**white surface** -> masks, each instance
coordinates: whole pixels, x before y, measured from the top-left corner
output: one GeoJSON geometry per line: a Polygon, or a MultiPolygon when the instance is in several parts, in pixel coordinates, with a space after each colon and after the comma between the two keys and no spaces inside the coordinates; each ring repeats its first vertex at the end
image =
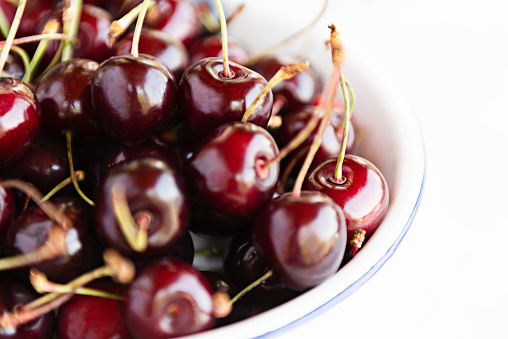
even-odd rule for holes
{"type": "Polygon", "coordinates": [[[384,63],[405,89],[418,115],[424,135],[427,158],[426,186],[420,209],[410,230],[393,256],[372,279],[344,301],[322,315],[290,330],[276,338],[488,338],[508,338],[506,323],[508,315],[507,240],[508,232],[508,189],[506,148],[508,144],[507,122],[508,74],[508,5],[502,0],[467,1],[449,0],[410,1],[406,0],[332,0],[328,17],[340,29],[343,41],[353,39],[371,51],[372,55],[384,63]]]}

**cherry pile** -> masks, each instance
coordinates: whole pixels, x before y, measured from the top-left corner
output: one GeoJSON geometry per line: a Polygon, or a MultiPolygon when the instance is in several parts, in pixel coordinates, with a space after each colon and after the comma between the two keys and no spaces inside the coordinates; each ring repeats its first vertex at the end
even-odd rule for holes
{"type": "Polygon", "coordinates": [[[0,28],[6,40],[0,43],[0,206],[0,338],[170,338],[227,325],[284,303],[332,276],[356,254],[381,222],[388,208],[389,195],[385,178],[369,160],[354,155],[359,143],[353,115],[355,92],[342,71],[343,50],[334,25],[327,40],[334,68],[328,79],[320,79],[309,63],[290,55],[268,54],[250,55],[240,41],[227,40],[227,19],[234,20],[241,8],[226,18],[220,1],[188,0],[23,0],[17,1],[0,0],[0,28]],[[206,271],[192,264],[198,255],[222,258],[222,270],[206,271]],[[201,239],[228,245],[195,251],[195,241],[201,239]]]}

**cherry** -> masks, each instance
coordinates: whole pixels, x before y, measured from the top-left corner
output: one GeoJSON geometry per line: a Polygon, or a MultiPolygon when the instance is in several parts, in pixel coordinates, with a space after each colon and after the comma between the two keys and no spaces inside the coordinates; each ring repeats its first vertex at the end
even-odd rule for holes
{"type": "Polygon", "coordinates": [[[343,209],[346,218],[348,237],[349,240],[353,239],[354,232],[358,229],[362,229],[366,232],[365,236],[366,240],[369,238],[382,221],[388,209],[389,197],[389,190],[385,179],[377,167],[367,160],[358,156],[352,155],[346,155],[342,167],[342,180],[338,183],[333,181],[336,167],[336,159],[330,159],[325,161],[310,173],[304,184],[303,188],[321,192],[327,195],[339,206],[343,209]]]}
{"type": "Polygon", "coordinates": [[[1,77],[0,80],[0,131],[3,131],[0,135],[0,166],[6,166],[11,162],[20,158],[28,149],[38,135],[41,127],[41,114],[38,101],[34,93],[27,84],[16,78],[1,77]]]}
{"type": "MultiPolygon", "coordinates": [[[[224,256],[224,261],[223,269],[226,275],[236,287],[243,289],[248,286],[254,281],[270,270],[254,245],[252,238],[252,229],[248,230],[236,235],[230,243],[224,256]]],[[[240,300],[244,300],[248,301],[256,312],[277,306],[299,294],[299,292],[288,288],[277,276],[273,275],[271,277],[263,281],[240,300]]]]}
{"type": "MultiPolygon", "coordinates": [[[[99,246],[92,226],[90,208],[82,200],[69,198],[59,198],[52,201],[57,210],[66,215],[72,223],[71,227],[64,230],[66,251],[62,252],[56,251],[52,259],[42,261],[32,266],[44,272],[50,279],[61,282],[65,282],[94,267],[98,261],[99,246]]],[[[11,225],[6,234],[4,244],[4,251],[9,256],[24,254],[37,250],[47,242],[50,231],[53,227],[58,227],[39,206],[32,206],[20,215],[11,225]]]]}
{"type": "Polygon", "coordinates": [[[260,253],[267,264],[272,268],[279,279],[291,289],[304,290],[314,286],[320,283],[337,272],[344,254],[346,243],[346,224],[343,211],[327,196],[318,192],[304,191],[297,198],[290,193],[286,193],[271,201],[256,219],[253,231],[253,239],[255,247],[260,253]]]}
{"type": "MultiPolygon", "coordinates": [[[[12,194],[10,190],[0,186],[0,244],[4,235],[12,221],[14,214],[15,208],[14,199],[12,194]]],[[[0,182],[2,181],[0,177],[0,182]]]]}
{"type": "Polygon", "coordinates": [[[177,89],[174,77],[169,70],[153,57],[146,55],[134,56],[129,55],[112,57],[101,64],[94,74],[92,82],[92,103],[100,123],[104,130],[116,141],[128,145],[138,144],[160,129],[172,116],[176,107],[176,95],[177,89]]]}
{"type": "MultiPolygon", "coordinates": [[[[189,67],[182,77],[179,87],[178,100],[183,120],[193,138],[200,141],[213,129],[228,122],[239,121],[248,107],[252,104],[258,95],[267,84],[266,80],[261,76],[245,67],[235,63],[230,63],[231,69],[231,77],[225,77],[224,72],[223,61],[218,58],[207,58],[189,67]]],[[[270,91],[256,108],[256,113],[252,114],[248,121],[265,128],[271,115],[272,95],[270,91]]]]}
{"type": "Polygon", "coordinates": [[[95,200],[95,210],[96,222],[99,234],[104,243],[133,258],[147,259],[166,254],[185,232],[187,228],[188,212],[188,203],[184,187],[179,176],[169,165],[158,159],[146,157],[132,160],[122,166],[113,167],[98,185],[96,189],[95,200]]]}
{"type": "Polygon", "coordinates": [[[102,138],[103,132],[97,121],[96,114],[92,106],[91,95],[91,81],[94,74],[99,65],[96,61],[78,58],[74,58],[59,63],[53,67],[50,71],[43,75],[36,85],[35,92],[40,104],[43,120],[42,128],[45,133],[52,134],[60,134],[65,130],[72,131],[79,141],[94,143],[98,141],[102,138]]]}
{"type": "MultiPolygon", "coordinates": [[[[112,17],[108,12],[101,8],[94,5],[84,4],[82,8],[77,37],[77,43],[74,44],[74,51],[73,56],[77,58],[90,59],[98,62],[102,62],[113,55],[113,49],[109,44],[108,35],[110,26],[112,21],[112,17]]],[[[62,16],[62,8],[53,11],[43,20],[38,32],[41,32],[45,24],[50,20],[54,19],[61,20],[62,16]]],[[[47,63],[54,57],[58,48],[58,42],[50,42],[45,53],[45,59],[47,63]]]]}
{"type": "MultiPolygon", "coordinates": [[[[130,339],[131,337],[126,328],[123,320],[121,316],[121,302],[112,298],[81,295],[75,295],[73,298],[59,308],[57,314],[56,336],[60,339],[70,339],[74,338],[89,339],[130,339]]],[[[101,280],[90,284],[86,287],[89,287],[122,296],[124,290],[118,285],[106,280],[101,280]]]]}
{"type": "Polygon", "coordinates": [[[182,42],[183,44],[188,45],[197,37],[201,30],[201,24],[197,12],[192,4],[186,0],[159,0],[155,6],[147,13],[146,27],[162,30],[170,34],[174,38],[182,42]]]}
{"type": "Polygon", "coordinates": [[[40,134],[26,153],[17,161],[7,168],[7,176],[5,177],[20,179],[31,183],[41,191],[46,194],[57,185],[69,176],[69,168],[66,148],[63,140],[40,134]]]}
{"type": "MultiPolygon", "coordinates": [[[[309,104],[316,94],[320,92],[321,88],[321,83],[317,75],[311,67],[305,72],[300,73],[291,79],[283,82],[279,84],[273,89],[273,93],[275,100],[281,100],[278,98],[283,98],[285,103],[279,114],[283,115],[304,105],[309,104]]],[[[255,62],[251,67],[255,71],[267,79],[269,79],[282,67],[299,62],[296,59],[285,55],[278,55],[266,57],[255,62]]]]}
{"type": "Polygon", "coordinates": [[[212,327],[214,323],[214,303],[212,295],[212,289],[206,278],[198,271],[190,265],[171,259],[155,261],[144,267],[129,286],[127,291],[125,304],[123,309],[125,324],[134,338],[150,338],[154,339],[163,338],[170,338],[187,334],[199,332],[212,327]]]}
{"type": "Polygon", "coordinates": [[[26,6],[17,33],[17,37],[23,37],[35,35],[39,33],[38,30],[40,22],[44,20],[45,16],[54,10],[54,3],[50,0],[39,0],[37,1],[29,1],[26,6]]]}
{"type": "MultiPolygon", "coordinates": [[[[173,38],[169,33],[154,29],[142,29],[139,44],[139,53],[146,54],[156,57],[166,65],[172,72],[177,82],[180,80],[181,76],[189,64],[189,54],[185,46],[179,41],[173,38]]],[[[132,47],[133,32],[126,34],[116,45],[115,55],[129,55],[132,47]]]]}
{"type": "Polygon", "coordinates": [[[13,310],[17,307],[21,307],[26,304],[27,304],[36,298],[36,294],[32,289],[17,282],[9,282],[1,279],[0,284],[0,339],[50,339],[53,335],[53,330],[55,323],[55,317],[54,313],[48,313],[32,321],[15,328],[9,327],[4,327],[2,323],[2,315],[13,310]]]}
{"type": "Polygon", "coordinates": [[[25,74],[25,71],[24,66],[22,60],[18,54],[16,53],[10,53],[7,58],[5,66],[3,71],[8,74],[13,78],[22,79],[25,74]]]}
{"type": "Polygon", "coordinates": [[[268,160],[273,159],[278,152],[276,144],[267,131],[251,123],[236,122],[224,125],[213,131],[200,147],[193,154],[189,160],[186,171],[187,183],[195,200],[204,206],[224,215],[238,217],[247,217],[255,215],[271,198],[275,190],[279,171],[278,161],[267,167],[264,166],[268,160]]]}
{"type": "MultiPolygon", "coordinates": [[[[190,63],[193,64],[207,57],[222,57],[222,41],[220,35],[209,35],[196,39],[189,47],[190,63]]],[[[248,64],[249,55],[246,49],[238,42],[229,38],[228,41],[228,58],[232,61],[239,64],[244,65],[248,64]]]]}

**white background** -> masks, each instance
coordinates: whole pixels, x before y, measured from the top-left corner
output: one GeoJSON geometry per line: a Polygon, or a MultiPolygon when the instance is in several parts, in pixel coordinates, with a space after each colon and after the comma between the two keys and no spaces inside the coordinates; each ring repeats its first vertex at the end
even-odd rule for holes
{"type": "Polygon", "coordinates": [[[508,162],[507,158],[508,136],[508,4],[503,0],[331,0],[326,20],[332,20],[340,30],[343,41],[354,39],[385,65],[405,90],[414,107],[423,131],[427,160],[426,183],[420,208],[412,226],[396,252],[374,277],[348,298],[327,312],[277,337],[284,338],[486,338],[508,338],[508,264],[508,162]]]}
{"type": "MultiPolygon", "coordinates": [[[[412,226],[393,256],[376,275],[352,295],[324,314],[280,334],[276,338],[488,338],[508,338],[508,282],[507,273],[508,245],[508,163],[506,150],[508,142],[508,5],[504,0],[330,0],[328,11],[320,24],[335,23],[346,46],[348,39],[360,45],[391,72],[405,91],[415,110],[423,132],[427,160],[425,188],[420,208],[412,226]]],[[[267,14],[259,22],[293,19],[302,24],[312,21],[321,6],[322,1],[284,0],[246,1],[248,5],[265,6],[262,12],[267,14]]]]}

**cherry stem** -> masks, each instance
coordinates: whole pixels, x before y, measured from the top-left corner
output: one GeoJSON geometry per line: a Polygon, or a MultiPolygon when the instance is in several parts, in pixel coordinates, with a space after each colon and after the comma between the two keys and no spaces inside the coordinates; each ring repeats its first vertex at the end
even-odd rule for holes
{"type": "Polygon", "coordinates": [[[14,188],[20,190],[28,196],[47,214],[49,218],[57,223],[65,230],[69,229],[72,225],[72,221],[60,210],[56,208],[54,204],[49,201],[42,201],[43,197],[41,193],[32,185],[17,179],[9,179],[0,183],[0,186],[7,188],[14,188]]]}
{"type": "Polygon", "coordinates": [[[269,270],[262,276],[255,281],[246,287],[230,300],[230,304],[232,305],[233,304],[246,294],[256,287],[269,278],[273,275],[273,270],[269,270]]]}
{"type": "Polygon", "coordinates": [[[137,20],[133,36],[133,39],[131,49],[131,54],[132,56],[137,58],[139,55],[139,44],[141,33],[142,28],[145,17],[148,10],[149,5],[152,0],[144,0],[139,14],[137,20]]]}
{"type": "MultiPolygon", "coordinates": [[[[61,182],[57,185],[40,200],[42,201],[46,201],[48,200],[54,195],[62,189],[72,183],[72,178],[68,177],[61,182]]],[[[85,178],[85,174],[83,171],[79,170],[74,173],[78,182],[82,182],[85,178]]]]}
{"type": "Polygon", "coordinates": [[[320,146],[324,132],[329,122],[331,115],[333,104],[333,102],[341,73],[340,67],[335,67],[334,71],[327,86],[324,97],[328,100],[322,100],[319,106],[319,110],[326,109],[324,116],[318,128],[318,131],[311,146],[297,177],[291,194],[294,197],[299,197],[301,193],[301,189],[308,171],[320,146]],[[325,102],[327,106],[324,106],[325,102]]]}
{"type": "Polygon", "coordinates": [[[61,61],[66,61],[72,58],[73,54],[73,42],[77,36],[78,31],[81,18],[82,6],[83,0],[64,0],[64,7],[62,17],[63,29],[63,33],[68,35],[68,39],[63,42],[63,48],[61,57],[61,61]]]}
{"type": "Polygon", "coordinates": [[[27,0],[20,0],[17,9],[10,29],[6,39],[5,45],[0,54],[0,75],[3,71],[3,69],[12,45],[24,11],[27,0]]]}
{"type": "Polygon", "coordinates": [[[341,147],[337,161],[332,182],[337,183],[343,183],[344,181],[342,174],[342,166],[344,161],[349,131],[349,124],[351,117],[351,112],[349,96],[347,92],[346,87],[345,81],[343,76],[340,77],[340,82],[344,98],[345,108],[343,133],[343,137],[341,147]]]}
{"type": "MultiPolygon", "coordinates": [[[[25,44],[33,42],[48,40],[64,40],[68,39],[68,35],[67,35],[63,33],[43,33],[41,34],[13,39],[13,45],[18,45],[25,44]]],[[[1,48],[5,47],[6,41],[0,41],[0,48],[1,48]]]]}
{"type": "Polygon", "coordinates": [[[249,118],[252,114],[257,104],[261,101],[264,96],[268,94],[271,89],[281,82],[292,78],[303,71],[309,68],[309,61],[307,61],[303,64],[293,64],[281,67],[274,76],[273,76],[254,101],[248,108],[245,112],[241,120],[243,122],[247,122],[249,118]]]}
{"type": "Polygon", "coordinates": [[[194,254],[195,257],[211,255],[218,256],[223,256],[226,251],[226,248],[219,248],[214,247],[206,249],[205,249],[198,251],[197,250],[194,254]]]}
{"type": "Polygon", "coordinates": [[[64,45],[64,41],[61,41],[57,50],[54,56],[46,68],[39,76],[34,82],[35,83],[36,83],[50,70],[58,63],[60,62],[60,59],[62,55],[64,45]]]}
{"type": "Polygon", "coordinates": [[[23,307],[16,308],[11,312],[0,315],[0,329],[4,329],[6,331],[14,331],[18,327],[42,316],[56,309],[62,305],[73,297],[73,293],[68,293],[70,294],[57,295],[57,297],[39,307],[31,309],[26,309],[23,307]]]}
{"type": "Polygon", "coordinates": [[[111,206],[120,228],[125,238],[133,250],[137,252],[143,252],[147,249],[148,243],[148,227],[150,223],[150,217],[146,218],[138,218],[138,223],[136,224],[129,207],[124,187],[120,183],[116,183],[111,187],[110,196],[111,206]]]}
{"type": "Polygon", "coordinates": [[[305,147],[301,150],[293,157],[281,176],[278,187],[277,187],[276,191],[280,194],[284,193],[284,188],[291,172],[298,162],[308,151],[310,147],[311,146],[306,146],[308,147],[305,147]]]}
{"type": "Polygon", "coordinates": [[[95,203],[85,195],[82,191],[79,186],[78,180],[77,179],[78,177],[75,172],[72,153],[72,132],[70,131],[66,131],[67,151],[69,165],[70,173],[70,177],[75,188],[77,192],[82,198],[83,200],[92,206],[95,206],[95,203]]]}
{"type": "Polygon", "coordinates": [[[0,271],[13,269],[28,266],[48,260],[51,260],[65,255],[69,253],[66,244],[66,232],[59,226],[52,226],[48,233],[45,243],[36,249],[30,252],[0,259],[0,271]]]}
{"type": "Polygon", "coordinates": [[[1,6],[0,7],[0,31],[5,38],[8,36],[8,33],[10,29],[10,24],[1,6]]]}
{"type": "MultiPolygon", "coordinates": [[[[139,16],[141,12],[144,5],[143,2],[135,7],[122,17],[120,19],[113,21],[109,28],[108,39],[111,48],[115,44],[116,40],[123,34],[125,33],[128,28],[139,16]]],[[[148,10],[153,7],[156,3],[155,1],[151,0],[149,4],[148,10]]]]}
{"type": "Polygon", "coordinates": [[[352,247],[348,255],[348,260],[349,260],[354,257],[359,250],[362,246],[365,240],[365,237],[366,231],[362,229],[356,229],[353,235],[353,237],[350,241],[350,244],[352,247]]]}
{"type": "Polygon", "coordinates": [[[117,300],[123,300],[124,298],[118,295],[111,293],[91,288],[83,287],[73,287],[68,284],[66,285],[55,283],[48,280],[45,274],[35,269],[32,269],[30,275],[30,279],[34,287],[38,293],[58,293],[56,294],[72,293],[81,295],[92,296],[107,298],[117,300]]]}
{"type": "MultiPolygon", "coordinates": [[[[199,18],[203,25],[208,31],[209,33],[214,34],[219,32],[221,26],[220,23],[213,14],[210,9],[207,5],[203,3],[199,3],[196,7],[198,12],[199,18]]],[[[226,19],[226,24],[228,24],[244,10],[246,4],[242,4],[237,7],[233,13],[226,19]]]]}
{"type": "Polygon", "coordinates": [[[220,24],[221,28],[222,49],[223,61],[223,73],[222,73],[225,78],[229,78],[232,77],[231,71],[229,66],[228,53],[228,46],[227,29],[227,25],[223,8],[220,0],[215,0],[219,13],[220,24]]]}
{"type": "Polygon", "coordinates": [[[253,55],[249,58],[248,64],[252,64],[268,55],[272,54],[273,51],[279,48],[300,36],[305,32],[310,30],[322,17],[326,11],[329,1],[325,0],[322,8],[320,12],[316,18],[310,23],[288,37],[281,41],[271,46],[260,52],[253,55]]]}
{"type": "Polygon", "coordinates": [[[281,127],[283,122],[282,117],[278,115],[274,115],[272,114],[268,122],[267,127],[269,129],[277,129],[281,127]]]}

